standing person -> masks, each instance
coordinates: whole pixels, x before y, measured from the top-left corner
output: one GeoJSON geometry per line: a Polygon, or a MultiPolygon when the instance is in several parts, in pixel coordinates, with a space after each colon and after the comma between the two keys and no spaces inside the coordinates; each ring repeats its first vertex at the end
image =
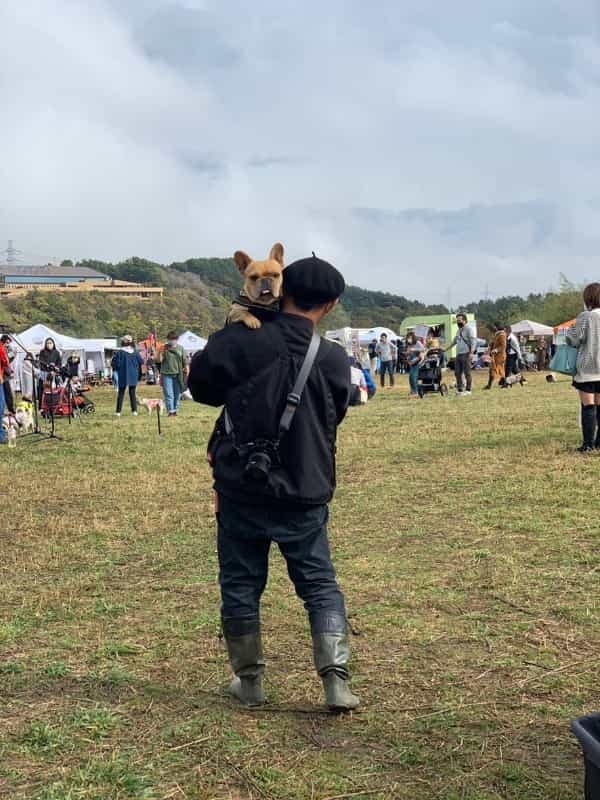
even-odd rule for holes
{"type": "Polygon", "coordinates": [[[405,370],[404,342],[400,337],[396,341],[396,372],[399,374],[404,374],[405,370]]]}
{"type": "Polygon", "coordinates": [[[600,450],[600,283],[595,282],[585,287],[583,294],[585,310],[579,314],[574,325],[567,331],[566,338],[568,344],[577,348],[577,370],[572,385],[578,390],[581,406],[581,421],[583,444],[578,448],[579,452],[590,452],[595,448],[600,450]]]}
{"type": "Polygon", "coordinates": [[[9,413],[14,415],[16,410],[11,382],[13,375],[13,365],[16,355],[13,347],[11,347],[11,339],[8,334],[4,334],[0,339],[0,343],[4,348],[8,361],[8,365],[5,371],[2,383],[2,388],[4,393],[5,405],[6,409],[9,413]]]}
{"type": "Polygon", "coordinates": [[[264,666],[259,613],[260,599],[267,581],[269,548],[276,541],[287,563],[288,573],[309,614],[315,667],[323,682],[326,704],[334,710],[350,710],[360,703],[348,686],[349,641],[344,597],[338,585],[330,555],[327,534],[328,505],[335,488],[335,445],[337,428],[346,414],[350,393],[350,372],[346,352],[335,343],[315,338],[316,326],[335,306],[344,289],[344,278],[332,265],[314,256],[291,264],[284,270],[281,312],[264,321],[259,330],[249,330],[244,324],[231,324],[211,336],[204,350],[193,357],[188,384],[194,400],[213,406],[225,406],[209,444],[217,501],[218,549],[222,603],[222,626],[232,668],[236,676],[228,691],[245,705],[259,705],[265,701],[262,685],[264,666]],[[303,391],[290,400],[292,389],[313,345],[319,345],[303,391]],[[281,434],[282,411],[296,409],[289,428],[281,434]]]}
{"type": "Polygon", "coordinates": [[[476,353],[477,347],[477,339],[467,321],[466,314],[460,313],[456,315],[456,323],[458,327],[458,331],[450,344],[443,352],[446,352],[456,345],[455,371],[456,385],[456,390],[458,395],[471,395],[472,391],[472,372],[471,370],[472,358],[476,353]]]}
{"type": "Polygon", "coordinates": [[[536,362],[538,371],[542,371],[546,369],[547,356],[548,350],[546,339],[543,337],[539,337],[536,350],[536,362]]]}
{"type": "Polygon", "coordinates": [[[376,352],[380,360],[380,381],[382,389],[385,385],[385,374],[389,374],[390,387],[394,387],[395,346],[387,340],[387,334],[381,333],[379,342],[376,347],[376,352]]]}
{"type": "MultiPolygon", "coordinates": [[[[3,383],[5,374],[10,370],[8,356],[4,344],[0,341],[0,384],[3,383]]],[[[7,444],[8,439],[6,431],[1,423],[5,412],[5,397],[1,384],[0,387],[0,444],[7,444]]]]}
{"type": "Polygon", "coordinates": [[[410,398],[418,397],[418,377],[420,367],[425,355],[425,347],[418,339],[414,331],[407,332],[405,343],[406,347],[406,357],[408,368],[409,376],[410,398]]]}
{"type": "Polygon", "coordinates": [[[375,376],[377,372],[377,340],[375,337],[368,346],[368,352],[370,363],[370,367],[372,375],[375,376]]]}
{"type": "Polygon", "coordinates": [[[115,415],[120,418],[125,391],[128,389],[132,415],[137,416],[137,404],[136,389],[139,381],[141,368],[143,362],[140,353],[135,349],[133,339],[130,335],[125,335],[121,341],[121,348],[114,353],[111,362],[113,373],[117,372],[118,380],[118,388],[116,410],[115,415]]]}
{"type": "Polygon", "coordinates": [[[38,358],[40,373],[40,377],[38,383],[38,403],[41,405],[44,383],[53,375],[57,375],[62,365],[62,360],[61,355],[57,348],[53,338],[49,337],[45,340],[43,349],[40,352],[38,358]]]}
{"type": "Polygon", "coordinates": [[[185,379],[188,369],[188,360],[183,348],[179,343],[176,331],[170,331],[167,335],[167,340],[164,347],[159,353],[158,358],[160,369],[161,382],[165,404],[169,416],[176,416],[179,408],[181,394],[185,388],[185,379]]]}
{"type": "Polygon", "coordinates": [[[521,373],[521,365],[523,362],[523,356],[518,338],[512,331],[512,327],[508,325],[504,328],[506,336],[506,354],[505,375],[501,383],[502,388],[507,388],[509,384],[506,380],[512,376],[520,376],[519,379],[521,386],[527,382],[521,373]]]}
{"type": "Polygon", "coordinates": [[[488,390],[492,388],[493,384],[497,379],[501,384],[505,379],[506,349],[506,333],[502,324],[497,322],[493,324],[494,335],[490,347],[491,360],[488,384],[483,388],[488,390]]]}

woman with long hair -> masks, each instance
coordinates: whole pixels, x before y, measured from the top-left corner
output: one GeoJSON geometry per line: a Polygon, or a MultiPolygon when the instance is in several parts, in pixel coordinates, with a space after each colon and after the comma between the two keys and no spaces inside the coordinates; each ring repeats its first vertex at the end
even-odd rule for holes
{"type": "Polygon", "coordinates": [[[38,387],[38,403],[41,403],[42,395],[45,382],[58,375],[62,364],[62,358],[53,338],[49,337],[45,340],[43,349],[40,352],[38,357],[40,373],[40,377],[38,387]]]}
{"type": "Polygon", "coordinates": [[[600,283],[595,282],[585,287],[583,297],[585,310],[579,314],[575,323],[566,334],[567,343],[577,348],[577,371],[574,377],[573,386],[578,392],[581,405],[581,422],[583,441],[578,452],[590,452],[595,449],[600,449],[600,283]]]}
{"type": "Polygon", "coordinates": [[[483,388],[489,390],[497,379],[501,385],[505,378],[506,352],[507,339],[504,327],[501,323],[497,322],[493,324],[494,334],[490,347],[490,352],[491,360],[488,384],[483,388]]]}
{"type": "Polygon", "coordinates": [[[418,397],[418,381],[419,369],[425,354],[425,347],[418,339],[414,331],[409,331],[406,336],[405,342],[406,352],[406,357],[409,375],[410,397],[414,398],[418,397]]]}

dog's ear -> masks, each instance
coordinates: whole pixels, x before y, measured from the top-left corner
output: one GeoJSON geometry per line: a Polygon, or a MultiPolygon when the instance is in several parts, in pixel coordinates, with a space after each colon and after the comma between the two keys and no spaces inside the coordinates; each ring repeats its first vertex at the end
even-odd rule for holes
{"type": "Polygon", "coordinates": [[[234,260],[237,266],[240,273],[243,274],[253,259],[249,255],[243,251],[236,251],[234,254],[234,260]]]}
{"type": "Polygon", "coordinates": [[[284,248],[282,244],[278,242],[273,245],[269,254],[269,259],[277,261],[283,268],[284,262],[284,248]]]}

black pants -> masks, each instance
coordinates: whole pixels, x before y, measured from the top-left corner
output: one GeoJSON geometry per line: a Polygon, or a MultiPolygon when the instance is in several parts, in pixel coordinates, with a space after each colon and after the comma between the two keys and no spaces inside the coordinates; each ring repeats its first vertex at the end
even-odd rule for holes
{"type": "Polygon", "coordinates": [[[466,386],[466,391],[472,391],[472,385],[471,356],[469,352],[465,354],[457,354],[455,361],[455,369],[456,385],[457,391],[464,391],[463,380],[463,375],[466,386]]]}
{"type": "Polygon", "coordinates": [[[120,413],[122,409],[123,401],[126,388],[128,389],[131,408],[132,413],[138,410],[137,409],[136,386],[123,387],[119,386],[118,391],[116,412],[120,413]]]}
{"type": "Polygon", "coordinates": [[[382,388],[385,384],[385,377],[386,371],[389,375],[390,379],[390,385],[394,386],[394,361],[381,361],[380,366],[380,379],[382,388]]]}
{"type": "Polygon", "coordinates": [[[10,382],[8,378],[3,381],[2,389],[4,393],[6,410],[11,414],[15,414],[15,407],[14,398],[10,382]]]}
{"type": "Polygon", "coordinates": [[[514,354],[507,354],[505,369],[505,377],[507,378],[512,375],[519,374],[518,357],[516,353],[514,354]]]}
{"type": "Polygon", "coordinates": [[[222,601],[222,619],[229,631],[234,631],[238,625],[242,633],[249,633],[259,630],[259,604],[268,578],[268,560],[271,543],[276,542],[286,561],[288,573],[311,618],[317,618],[324,612],[330,611],[345,615],[344,598],[339,588],[330,555],[327,534],[328,507],[320,506],[305,510],[286,510],[243,505],[221,496],[219,500],[220,507],[217,515],[218,533],[219,578],[222,601]]]}

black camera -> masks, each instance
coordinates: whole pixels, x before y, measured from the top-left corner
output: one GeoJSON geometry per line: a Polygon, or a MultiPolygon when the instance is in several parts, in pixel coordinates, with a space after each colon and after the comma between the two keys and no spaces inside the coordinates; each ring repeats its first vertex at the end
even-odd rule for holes
{"type": "Polygon", "coordinates": [[[262,440],[250,444],[243,448],[240,448],[240,456],[246,461],[243,472],[243,477],[245,481],[257,484],[262,484],[266,483],[272,468],[279,465],[278,442],[266,440],[262,440]]]}

